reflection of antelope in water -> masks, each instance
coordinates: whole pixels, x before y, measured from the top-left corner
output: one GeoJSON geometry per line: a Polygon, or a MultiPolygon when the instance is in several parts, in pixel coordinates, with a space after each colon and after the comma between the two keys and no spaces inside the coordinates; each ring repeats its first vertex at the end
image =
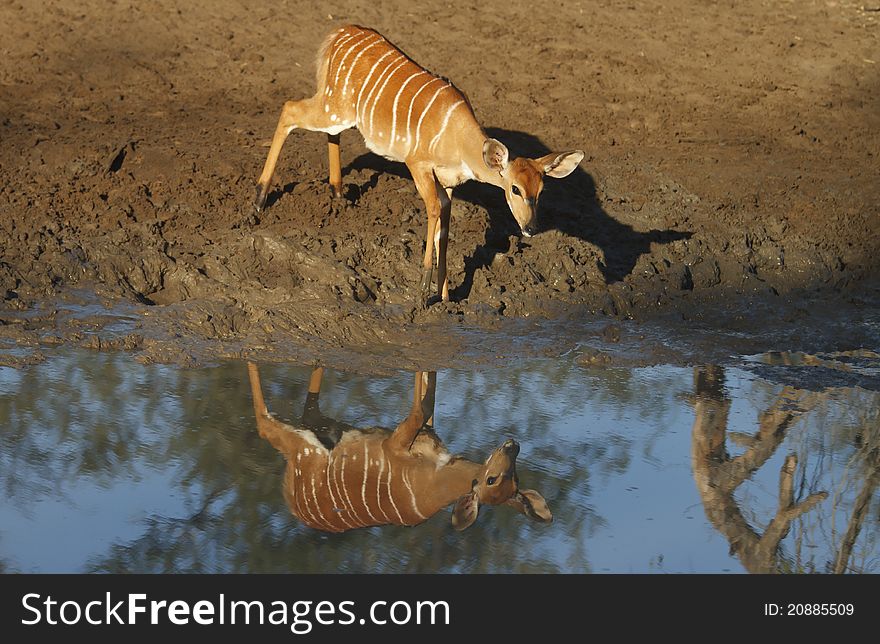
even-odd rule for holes
{"type": "Polygon", "coordinates": [[[727,425],[730,402],[724,395],[724,371],[720,366],[694,368],[695,391],[694,400],[695,418],[692,433],[692,464],[694,476],[708,520],[728,539],[732,553],[736,553],[747,571],[755,573],[778,572],[778,549],[789,530],[791,522],[828,496],[826,492],[812,494],[798,504],[794,502],[793,481],[798,459],[793,453],[786,458],[780,474],[778,510],[762,535],[758,534],[745,519],[734,497],[735,490],[771,457],[782,442],[788,429],[811,402],[807,399],[811,394],[786,387],[775,404],[761,416],[757,434],[753,436],[731,435],[732,439],[746,446],[746,452],[731,459],[726,452],[727,425]]]}
{"type": "Polygon", "coordinates": [[[436,375],[432,372],[417,372],[413,405],[407,418],[392,432],[382,429],[359,429],[324,417],[317,407],[323,368],[316,368],[312,374],[301,427],[294,427],[277,420],[268,412],[263,399],[257,365],[247,363],[259,433],[283,454],[287,462],[283,492],[291,512],[305,524],[322,531],[339,532],[354,528],[389,524],[410,526],[421,523],[448,505],[455,503],[451,521],[456,529],[463,530],[475,521],[481,504],[506,504],[538,521],[549,522],[552,516],[543,497],[535,490],[520,490],[515,467],[519,446],[513,439],[507,441],[480,464],[449,454],[430,426],[433,415],[436,375]]]}

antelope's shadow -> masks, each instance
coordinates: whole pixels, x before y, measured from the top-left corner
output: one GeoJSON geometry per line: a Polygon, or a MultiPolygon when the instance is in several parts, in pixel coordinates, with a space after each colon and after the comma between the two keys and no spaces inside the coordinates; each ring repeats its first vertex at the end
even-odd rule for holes
{"type": "MultiPolygon", "coordinates": [[[[652,243],[667,243],[692,237],[690,231],[656,230],[638,232],[607,214],[597,199],[595,183],[591,175],[580,166],[565,179],[546,179],[539,209],[539,225],[542,230],[556,229],[570,236],[589,242],[602,250],[604,261],[598,264],[607,285],[621,281],[633,270],[640,256],[648,252],[652,243]]],[[[510,213],[502,191],[491,185],[470,181],[455,189],[454,199],[461,199],[486,209],[490,219],[484,242],[465,258],[465,274],[461,284],[451,294],[454,300],[468,298],[476,270],[489,266],[496,253],[509,251],[509,236],[519,234],[519,229],[510,213]]],[[[512,158],[523,156],[535,158],[552,152],[539,138],[524,132],[487,127],[486,134],[507,144],[512,158]]],[[[368,152],[353,160],[344,171],[367,170],[390,174],[412,180],[405,164],[387,160],[368,152]]],[[[375,177],[360,188],[360,192],[371,189],[377,181],[375,177]]]]}

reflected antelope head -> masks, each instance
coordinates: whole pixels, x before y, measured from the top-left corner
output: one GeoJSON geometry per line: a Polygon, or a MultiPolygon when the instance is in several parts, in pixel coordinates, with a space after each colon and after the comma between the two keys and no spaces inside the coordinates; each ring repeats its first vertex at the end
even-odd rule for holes
{"type": "Polygon", "coordinates": [[[453,503],[452,525],[462,531],[476,520],[481,505],[506,505],[538,521],[551,522],[552,515],[543,497],[534,490],[520,489],[516,468],[519,444],[508,439],[481,464],[450,454],[432,428],[437,374],[433,372],[416,372],[413,403],[408,416],[392,431],[376,428],[360,429],[324,416],[320,411],[318,401],[323,371],[320,367],[313,370],[301,423],[296,427],[279,421],[270,414],[264,402],[257,365],[247,363],[258,430],[287,460],[283,492],[291,513],[309,527],[330,532],[342,532],[350,529],[382,525],[417,525],[453,503]]]}
{"type": "Polygon", "coordinates": [[[543,497],[536,491],[528,489],[520,490],[518,477],[516,471],[516,461],[519,451],[519,444],[513,440],[508,440],[491,454],[471,483],[471,490],[458,499],[453,510],[452,523],[457,530],[464,530],[476,520],[481,504],[490,505],[505,504],[530,517],[539,521],[550,521],[552,516],[543,497]]]}

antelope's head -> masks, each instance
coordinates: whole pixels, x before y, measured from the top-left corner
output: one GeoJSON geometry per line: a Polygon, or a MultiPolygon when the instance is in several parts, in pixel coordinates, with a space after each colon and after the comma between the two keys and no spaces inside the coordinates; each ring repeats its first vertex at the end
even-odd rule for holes
{"type": "Polygon", "coordinates": [[[500,173],[507,203],[523,234],[529,238],[537,232],[537,207],[540,194],[543,189],[543,180],[545,176],[560,178],[568,176],[578,165],[584,156],[584,152],[577,150],[559,153],[551,153],[536,159],[521,157],[509,161],[508,149],[496,139],[488,138],[483,145],[483,160],[489,168],[500,173]]]}
{"type": "Polygon", "coordinates": [[[545,500],[536,490],[520,489],[516,469],[516,458],[519,452],[519,445],[513,440],[508,440],[491,454],[472,482],[470,492],[459,498],[453,509],[452,523],[455,530],[463,530],[470,526],[477,518],[481,504],[496,505],[505,504],[534,519],[543,522],[552,522],[552,515],[545,500]]]}

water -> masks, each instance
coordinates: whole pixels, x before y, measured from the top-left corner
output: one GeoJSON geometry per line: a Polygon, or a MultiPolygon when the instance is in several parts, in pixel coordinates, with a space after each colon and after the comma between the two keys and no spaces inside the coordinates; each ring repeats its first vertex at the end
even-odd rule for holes
{"type": "MultiPolygon", "coordinates": [[[[384,526],[330,534],[306,527],[291,514],[281,493],[285,460],[257,431],[246,364],[236,361],[199,369],[137,364],[127,355],[60,349],[40,364],[0,370],[0,571],[7,572],[676,572],[834,572],[878,572],[880,453],[880,356],[869,352],[819,356],[780,354],[744,357],[724,367],[585,368],[571,355],[561,360],[539,359],[482,371],[446,370],[437,373],[435,430],[451,451],[481,462],[509,437],[521,444],[517,468],[521,487],[540,491],[553,514],[552,524],[536,522],[508,507],[483,507],[475,523],[461,533],[452,529],[448,507],[416,527],[384,526]]],[[[407,415],[413,396],[413,374],[376,377],[326,370],[319,400],[323,415],[357,427],[395,427],[407,415]]],[[[281,419],[299,421],[312,368],[264,364],[259,371],[268,408],[281,419]]]]}

